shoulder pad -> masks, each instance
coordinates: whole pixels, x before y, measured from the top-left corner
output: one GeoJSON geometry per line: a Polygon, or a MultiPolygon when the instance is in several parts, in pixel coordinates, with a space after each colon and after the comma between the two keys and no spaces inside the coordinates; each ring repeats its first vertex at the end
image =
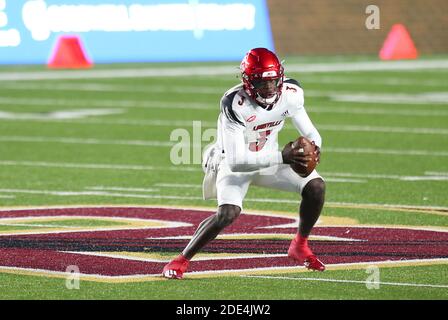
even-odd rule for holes
{"type": "Polygon", "coordinates": [[[297,80],[290,78],[286,78],[284,82],[285,83],[293,84],[298,86],[298,87],[302,88],[300,84],[297,80]]]}

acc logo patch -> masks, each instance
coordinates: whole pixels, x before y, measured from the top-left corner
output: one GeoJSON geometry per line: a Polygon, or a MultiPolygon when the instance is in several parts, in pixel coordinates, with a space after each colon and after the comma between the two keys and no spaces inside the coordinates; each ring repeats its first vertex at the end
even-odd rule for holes
{"type": "MultiPolygon", "coordinates": [[[[72,208],[0,211],[0,270],[23,272],[36,272],[53,274],[64,273],[68,266],[77,266],[82,275],[108,279],[119,278],[159,277],[165,264],[184,249],[199,223],[214,212],[210,211],[139,207],[102,207],[98,208],[72,208]]],[[[210,243],[191,261],[189,274],[213,274],[229,272],[288,269],[300,268],[286,254],[290,242],[297,230],[297,219],[278,215],[254,214],[243,214],[216,239],[210,243]]],[[[310,243],[314,251],[325,264],[335,264],[448,258],[448,232],[429,230],[348,226],[316,226],[310,243]]]]}

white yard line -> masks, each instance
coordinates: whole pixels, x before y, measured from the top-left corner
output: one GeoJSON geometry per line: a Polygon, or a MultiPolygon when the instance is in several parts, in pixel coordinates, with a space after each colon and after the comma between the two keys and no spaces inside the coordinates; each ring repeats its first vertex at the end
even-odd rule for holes
{"type": "Polygon", "coordinates": [[[312,106],[306,107],[307,113],[318,113],[341,114],[346,114],[365,115],[370,117],[372,115],[376,115],[397,116],[395,115],[410,117],[443,117],[448,116],[448,111],[444,110],[436,110],[422,109],[418,110],[413,108],[411,109],[396,109],[378,108],[358,107],[350,108],[352,107],[330,106],[326,107],[322,106],[312,106]]]}
{"type": "MultiPolygon", "coordinates": [[[[155,126],[163,126],[176,128],[179,127],[189,128],[193,126],[193,121],[177,120],[145,120],[123,119],[107,119],[103,120],[97,119],[71,120],[63,120],[44,115],[33,116],[23,115],[18,113],[14,116],[12,112],[7,116],[3,116],[0,110],[0,120],[27,121],[35,122],[56,123],[82,124],[85,125],[124,125],[155,126]]],[[[440,128],[399,127],[371,126],[350,125],[328,124],[321,124],[317,126],[319,130],[324,131],[351,132],[368,132],[391,133],[419,134],[440,135],[448,135],[448,129],[440,128]]],[[[202,128],[216,128],[216,122],[212,121],[202,121],[194,120],[194,121],[199,122],[202,128]]],[[[295,131],[297,130],[291,126],[287,126],[283,129],[295,131]]],[[[446,114],[448,117],[448,112],[446,114]]]]}
{"type": "Polygon", "coordinates": [[[198,184],[189,184],[171,183],[157,183],[153,185],[157,187],[178,188],[202,188],[202,185],[198,184]]]}
{"type": "Polygon", "coordinates": [[[335,101],[350,102],[360,102],[365,103],[384,104],[448,104],[448,92],[435,92],[433,93],[409,94],[397,94],[375,93],[360,93],[338,94],[329,94],[330,98],[335,101]]]}
{"type": "Polygon", "coordinates": [[[441,176],[448,176],[448,172],[439,172],[431,171],[427,171],[426,170],[425,175],[441,176]]]}
{"type": "Polygon", "coordinates": [[[448,60],[417,60],[413,61],[381,61],[359,62],[323,63],[301,64],[284,65],[287,72],[309,73],[332,72],[363,71],[370,71],[374,72],[379,71],[394,71],[399,70],[403,71],[407,70],[410,71],[432,69],[440,70],[448,68],[448,60]]]}
{"type": "Polygon", "coordinates": [[[62,138],[47,137],[31,136],[0,136],[0,141],[9,142],[20,142],[47,143],[77,144],[94,145],[125,145],[132,146],[155,147],[171,147],[176,143],[167,141],[136,140],[110,140],[106,139],[86,138],[68,138],[70,137],[62,138]]]}
{"type": "MultiPolygon", "coordinates": [[[[31,161],[0,160],[0,166],[23,166],[32,167],[79,169],[95,170],[99,169],[114,170],[149,171],[172,171],[195,172],[203,172],[199,165],[195,166],[180,165],[176,166],[151,166],[137,165],[115,164],[81,163],[63,163],[53,162],[31,161]]],[[[423,180],[430,181],[444,181],[448,180],[448,173],[442,172],[425,172],[423,176],[396,175],[390,174],[364,174],[337,172],[321,172],[327,182],[339,182],[362,183],[366,182],[366,179],[385,179],[407,181],[419,181],[423,180]]],[[[169,183],[159,183],[154,185],[155,187],[200,188],[202,185],[191,184],[169,183]]]]}
{"type": "Polygon", "coordinates": [[[371,179],[386,179],[406,181],[419,181],[424,180],[429,181],[436,180],[434,181],[440,180],[445,181],[443,180],[448,180],[448,176],[442,174],[438,175],[435,171],[434,174],[429,174],[432,172],[425,172],[423,176],[394,175],[392,174],[362,174],[350,173],[332,172],[328,172],[322,171],[324,172],[319,172],[325,177],[344,177],[348,178],[371,179]]]}
{"type": "MultiPolygon", "coordinates": [[[[162,77],[178,77],[231,75],[235,75],[239,73],[238,66],[238,61],[233,64],[221,66],[182,67],[158,68],[114,69],[105,69],[99,70],[95,69],[87,70],[59,71],[47,71],[5,72],[0,72],[0,81],[8,81],[58,79],[82,79],[139,78],[162,77]]],[[[380,71],[409,70],[409,71],[433,69],[437,70],[448,69],[448,60],[439,60],[392,61],[350,62],[326,63],[294,64],[288,64],[286,67],[287,72],[313,73],[328,72],[369,71],[375,72],[380,71]]]]}
{"type": "MultiPolygon", "coordinates": [[[[55,84],[37,83],[7,83],[1,87],[11,90],[38,90],[39,92],[46,91],[70,91],[81,92],[85,91],[92,92],[106,92],[151,93],[163,93],[174,94],[178,93],[199,95],[197,94],[216,95],[221,96],[225,91],[226,87],[192,86],[163,86],[159,85],[137,86],[107,84],[91,83],[59,83],[55,84]]],[[[409,104],[424,104],[428,103],[443,104],[447,103],[447,92],[426,92],[414,94],[394,93],[350,92],[342,91],[310,90],[305,90],[305,97],[328,97],[335,101],[376,103],[409,104]]],[[[0,102],[9,102],[12,98],[0,98],[0,102]]],[[[20,102],[27,101],[22,98],[16,100],[20,102]]],[[[391,113],[398,112],[393,110],[387,110],[391,113]]],[[[57,99],[58,103],[64,100],[57,99]]],[[[111,105],[111,100],[106,104],[111,105]]],[[[12,102],[9,104],[16,104],[16,102],[12,102]]],[[[105,101],[103,100],[93,100],[96,101],[105,101]]]]}
{"type": "Polygon", "coordinates": [[[43,161],[18,161],[0,160],[0,166],[22,166],[37,167],[60,168],[87,169],[98,170],[96,169],[117,170],[146,171],[156,170],[165,171],[182,171],[191,172],[202,171],[202,169],[194,167],[182,166],[163,166],[165,167],[159,166],[131,165],[117,164],[73,163],[41,162],[43,161]]]}
{"type": "Polygon", "coordinates": [[[89,190],[100,191],[120,191],[147,192],[156,192],[160,191],[160,189],[150,188],[134,188],[114,187],[98,186],[95,186],[91,187],[86,187],[85,189],[89,190]]]}
{"type": "Polygon", "coordinates": [[[336,153],[355,154],[370,154],[393,155],[402,156],[406,155],[411,156],[439,157],[448,157],[448,152],[444,151],[419,150],[403,150],[389,149],[391,150],[368,148],[346,148],[324,147],[324,152],[336,153]]]}
{"type": "Polygon", "coordinates": [[[368,181],[364,179],[360,179],[342,178],[326,177],[324,178],[326,182],[341,183],[367,183],[368,181]]]}
{"type": "Polygon", "coordinates": [[[223,95],[227,87],[188,86],[176,86],[168,85],[164,86],[160,85],[126,85],[120,84],[120,85],[96,83],[84,83],[10,83],[2,84],[2,88],[21,91],[25,90],[50,91],[52,92],[57,91],[93,92],[118,92],[141,93],[165,93],[198,94],[219,95],[223,95]]]}
{"type": "Polygon", "coordinates": [[[15,196],[11,195],[0,195],[0,198],[5,199],[12,199],[17,198],[15,196]]]}
{"type": "MultiPolygon", "coordinates": [[[[198,167],[181,165],[177,166],[155,166],[112,164],[80,163],[62,163],[52,162],[30,161],[22,161],[0,160],[0,166],[19,166],[55,168],[80,169],[97,170],[97,169],[116,170],[147,171],[172,171],[195,172],[202,172],[202,169],[198,167]]],[[[366,183],[368,179],[384,179],[406,181],[448,181],[448,173],[430,172],[425,172],[425,175],[421,176],[398,175],[388,174],[363,174],[336,172],[326,172],[321,172],[327,182],[356,183],[366,183]]],[[[202,185],[173,183],[160,183],[153,185],[156,187],[179,188],[201,188],[202,185]]],[[[143,190],[135,190],[138,191],[145,191],[143,190]]]]}
{"type": "Polygon", "coordinates": [[[38,118],[30,118],[26,119],[20,115],[22,113],[15,113],[18,117],[3,117],[0,110],[0,120],[9,121],[37,122],[50,123],[78,124],[91,125],[120,125],[143,126],[151,126],[182,127],[193,127],[193,121],[200,122],[201,127],[217,127],[217,121],[185,120],[174,120],[150,119],[146,120],[132,119],[125,119],[121,118],[117,119],[85,119],[81,120],[45,118],[44,117],[38,118]]]}
{"type": "Polygon", "coordinates": [[[361,84],[370,85],[384,85],[389,87],[392,86],[400,86],[433,87],[448,87],[448,82],[444,82],[439,80],[424,80],[420,79],[416,80],[412,79],[394,78],[390,77],[378,79],[364,78],[349,76],[346,77],[338,75],[338,76],[326,76],[319,76],[315,77],[311,76],[307,76],[303,78],[303,83],[311,83],[340,84],[353,84],[357,85],[361,84]]]}
{"type": "MultiPolygon", "coordinates": [[[[448,129],[440,128],[427,128],[411,127],[413,128],[405,127],[388,127],[370,126],[348,125],[333,125],[331,124],[327,125],[323,124],[317,126],[319,130],[325,131],[348,132],[371,132],[388,133],[419,134],[442,135],[448,135],[448,129]]],[[[297,130],[294,128],[287,128],[291,130],[297,130]]]]}
{"type": "MultiPolygon", "coordinates": [[[[13,121],[41,122],[48,123],[64,123],[90,125],[118,125],[161,126],[171,127],[175,128],[180,127],[185,127],[189,128],[193,126],[193,121],[200,122],[201,128],[216,128],[216,121],[182,120],[156,120],[158,119],[148,120],[120,119],[94,119],[72,120],[56,118],[51,113],[47,115],[41,114],[27,114],[7,112],[7,113],[0,111],[0,120],[13,121]]],[[[448,135],[448,129],[442,128],[397,127],[373,126],[348,125],[329,124],[321,124],[317,126],[319,130],[324,131],[351,132],[368,132],[391,133],[419,134],[448,135]]],[[[291,126],[287,126],[283,129],[297,131],[291,126]]],[[[349,114],[352,112],[341,112],[349,114]]],[[[448,117],[448,112],[445,113],[448,117]]]]}
{"type": "MultiPolygon", "coordinates": [[[[34,136],[0,136],[0,141],[7,142],[41,143],[49,144],[48,143],[74,144],[89,145],[120,145],[146,147],[171,147],[175,146],[194,147],[200,147],[201,145],[187,143],[154,140],[115,140],[91,138],[50,137],[34,136]]],[[[417,150],[407,150],[364,148],[358,148],[324,147],[324,152],[332,153],[357,154],[370,154],[381,155],[404,156],[404,155],[411,156],[438,157],[448,157],[448,151],[417,150]]]]}
{"type": "MultiPolygon", "coordinates": [[[[219,111],[219,100],[214,103],[166,101],[156,101],[150,98],[140,100],[118,99],[111,100],[103,99],[75,99],[53,98],[44,98],[0,97],[0,105],[15,106],[76,107],[86,107],[122,108],[177,109],[202,110],[219,111]]],[[[380,104],[406,104],[410,105],[417,104],[447,104],[448,92],[413,94],[382,94],[351,92],[335,93],[315,91],[305,91],[305,97],[328,97],[334,101],[351,102],[360,102],[380,104]]],[[[393,110],[382,108],[349,108],[336,106],[334,107],[313,107],[312,105],[306,109],[309,112],[326,113],[340,113],[394,115],[411,116],[446,116],[447,112],[443,110],[423,110],[407,109],[393,110]]]]}
{"type": "Polygon", "coordinates": [[[49,195],[52,196],[60,196],[64,197],[69,196],[92,196],[103,197],[126,198],[156,199],[188,200],[202,200],[202,197],[177,196],[161,195],[150,195],[138,194],[116,193],[101,191],[67,191],[47,190],[25,189],[0,189],[0,192],[4,193],[21,194],[49,195]]]}
{"type": "Polygon", "coordinates": [[[340,283],[347,283],[369,285],[382,285],[401,286],[420,287],[443,288],[448,288],[448,285],[423,284],[413,283],[391,282],[381,282],[383,281],[375,282],[366,281],[350,280],[335,279],[315,278],[290,277],[276,276],[262,276],[242,275],[239,277],[249,278],[272,279],[284,280],[305,281],[325,282],[340,283]]]}
{"type": "Polygon", "coordinates": [[[0,111],[0,119],[19,120],[52,120],[75,119],[83,119],[88,117],[97,116],[112,115],[124,113],[127,110],[117,109],[107,109],[103,108],[101,109],[91,109],[69,110],[61,110],[52,112],[44,113],[30,113],[16,112],[0,111]]]}
{"type": "MultiPolygon", "coordinates": [[[[138,93],[161,92],[189,93],[200,94],[222,94],[226,88],[221,86],[197,86],[149,85],[137,85],[115,84],[96,82],[86,82],[78,83],[72,81],[68,82],[48,83],[42,82],[38,83],[34,82],[28,82],[24,83],[16,82],[6,83],[1,87],[13,90],[47,90],[52,91],[56,90],[63,91],[77,91],[100,92],[133,92],[138,93]]],[[[436,87],[448,87],[448,82],[444,82],[440,80],[419,80],[399,78],[392,78],[390,77],[378,79],[371,79],[349,76],[334,76],[327,75],[323,76],[305,76],[301,80],[305,83],[345,84],[362,84],[371,85],[398,86],[436,87]]]]}
{"type": "Polygon", "coordinates": [[[126,100],[118,99],[114,100],[92,99],[67,99],[59,98],[61,99],[47,98],[24,98],[4,97],[0,97],[0,105],[38,106],[55,107],[61,106],[92,107],[119,108],[137,108],[164,109],[168,108],[173,109],[183,109],[214,110],[219,111],[219,104],[217,103],[181,102],[154,101],[150,99],[146,100],[126,100]]]}
{"type": "MultiPolygon", "coordinates": [[[[198,184],[191,184],[171,183],[158,183],[153,185],[157,187],[176,188],[202,188],[202,185],[198,184]]],[[[366,183],[369,181],[361,179],[341,178],[331,178],[325,177],[325,181],[330,182],[351,183],[366,183]]]]}

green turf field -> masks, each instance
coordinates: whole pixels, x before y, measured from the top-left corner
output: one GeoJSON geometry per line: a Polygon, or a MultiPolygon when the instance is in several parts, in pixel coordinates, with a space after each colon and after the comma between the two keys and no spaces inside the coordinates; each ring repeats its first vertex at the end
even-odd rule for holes
{"type": "MultiPolygon", "coordinates": [[[[202,201],[202,171],[196,160],[209,140],[193,138],[215,127],[221,94],[239,81],[232,69],[235,63],[102,65],[86,71],[50,71],[38,66],[0,67],[0,209],[20,207],[40,207],[134,205],[161,205],[181,208],[199,206],[214,209],[215,201],[202,201]],[[187,164],[175,165],[170,161],[170,150],[179,140],[170,141],[170,136],[175,129],[189,133],[193,145],[187,164]],[[223,70],[221,75],[207,74],[207,70],[218,73],[223,70]]],[[[379,70],[373,66],[368,70],[356,71],[349,69],[354,63],[375,62],[372,57],[340,58],[321,58],[290,59],[285,64],[286,74],[300,82],[305,92],[305,107],[323,138],[322,159],[318,169],[327,181],[326,205],[321,217],[350,218],[354,225],[425,227],[448,233],[448,78],[447,57],[438,57],[442,67],[379,70]],[[312,71],[317,63],[328,66],[346,63],[349,71],[312,71]],[[299,73],[300,65],[310,69],[299,73]]],[[[192,277],[183,281],[144,281],[121,283],[82,281],[79,290],[66,290],[63,279],[33,275],[0,273],[2,299],[107,299],[111,298],[126,299],[448,299],[448,244],[445,240],[445,261],[420,265],[381,266],[380,289],[369,289],[362,283],[368,276],[365,269],[330,269],[322,274],[298,272],[264,274],[251,277],[248,273],[222,277],[192,277]]],[[[297,195],[252,187],[247,196],[245,210],[281,211],[290,216],[297,211],[297,195]]],[[[8,237],[7,232],[34,229],[113,227],[119,222],[73,219],[64,221],[26,222],[26,226],[0,222],[0,240],[8,237]]],[[[299,136],[288,122],[280,136],[280,146],[299,136]]],[[[435,61],[422,58],[418,62],[435,61]]]]}

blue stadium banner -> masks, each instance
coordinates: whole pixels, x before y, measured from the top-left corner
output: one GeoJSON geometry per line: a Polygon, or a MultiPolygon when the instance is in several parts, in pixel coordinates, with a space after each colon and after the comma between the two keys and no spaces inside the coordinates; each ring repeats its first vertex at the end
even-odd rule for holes
{"type": "Polygon", "coordinates": [[[266,0],[203,0],[171,0],[167,1],[129,0],[0,0],[0,64],[42,64],[47,62],[55,45],[56,39],[61,35],[76,35],[80,37],[89,57],[96,63],[127,62],[214,61],[239,60],[251,47],[264,47],[274,50],[266,0]]]}

